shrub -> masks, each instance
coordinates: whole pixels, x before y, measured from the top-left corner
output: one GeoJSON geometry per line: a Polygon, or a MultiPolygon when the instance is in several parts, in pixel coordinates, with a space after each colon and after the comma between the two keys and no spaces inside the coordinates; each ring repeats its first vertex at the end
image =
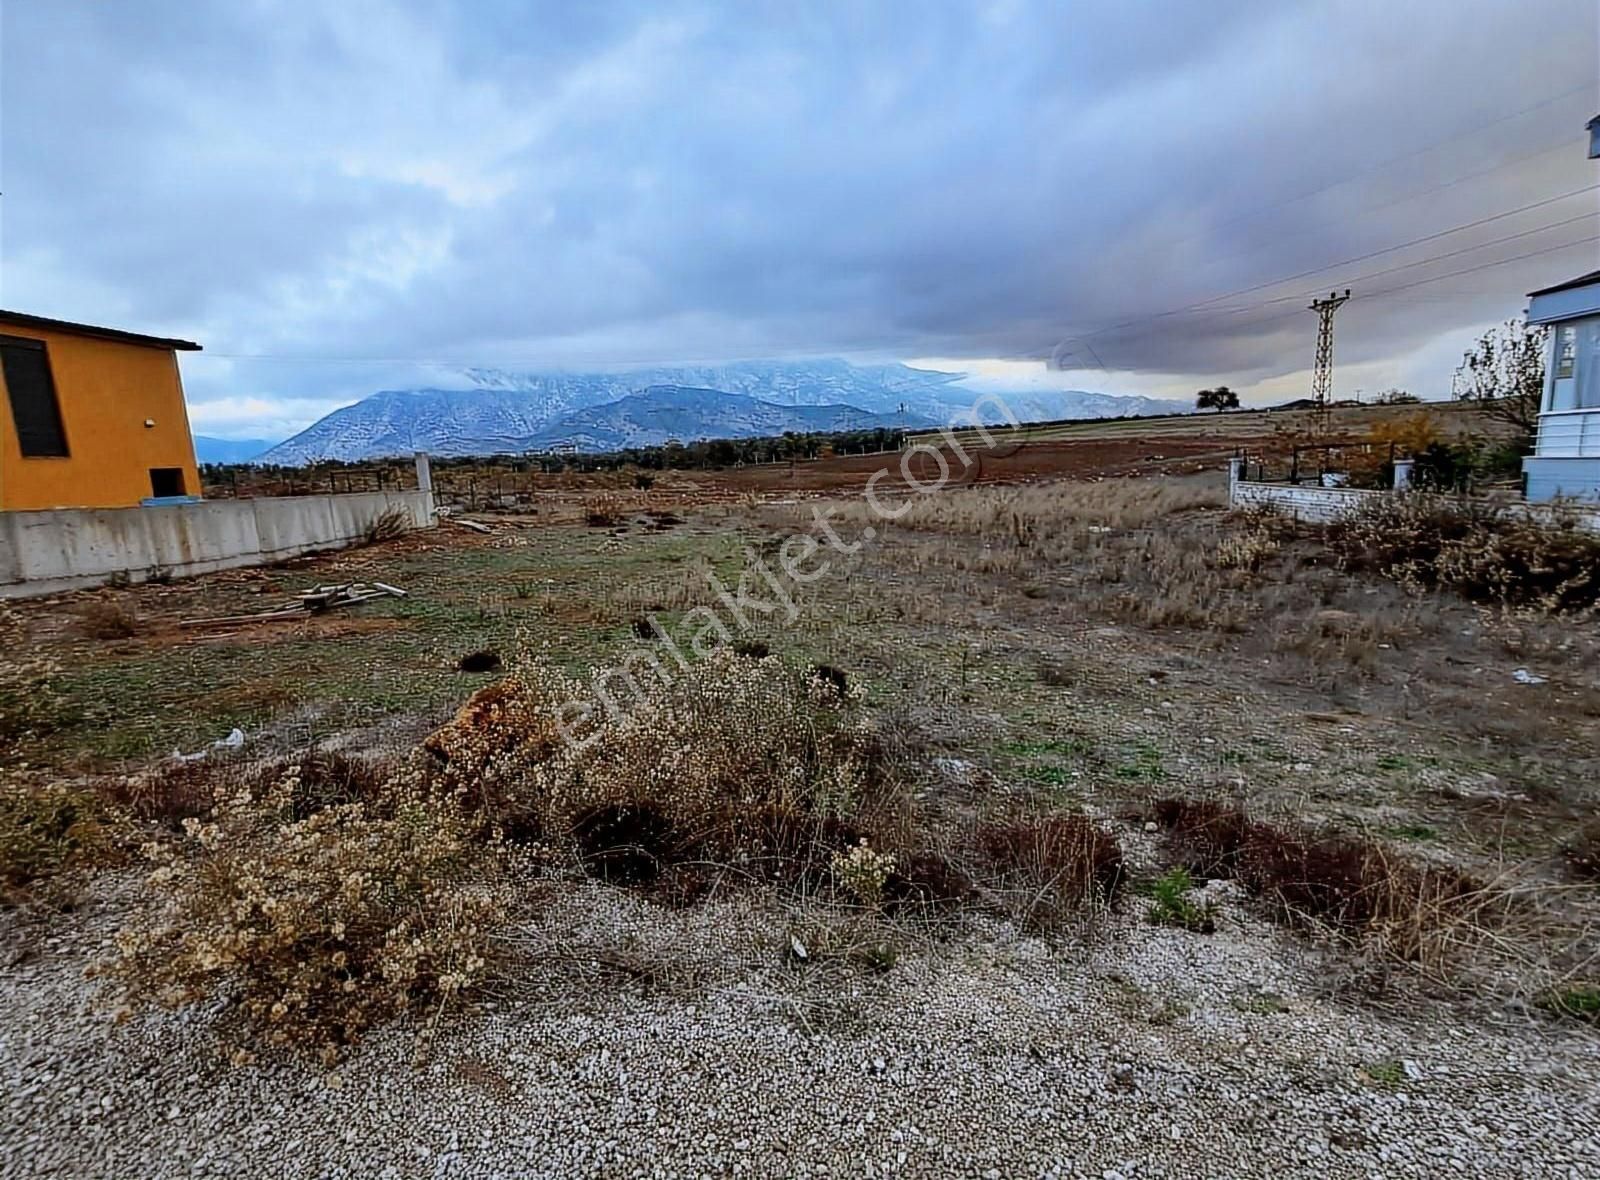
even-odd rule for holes
{"type": "Polygon", "coordinates": [[[1186,896],[1193,887],[1193,881],[1187,871],[1178,866],[1151,884],[1150,893],[1153,903],[1147,915],[1151,923],[1171,926],[1199,933],[1212,933],[1216,930],[1212,908],[1208,905],[1198,905],[1186,896]]]}
{"type": "Polygon", "coordinates": [[[1280,544],[1270,528],[1256,527],[1243,532],[1226,535],[1218,541],[1214,556],[1217,565],[1222,568],[1255,572],[1268,560],[1279,552],[1280,544]]]}
{"type": "Polygon", "coordinates": [[[0,632],[0,643],[6,643],[6,655],[0,662],[0,751],[30,738],[50,733],[59,723],[58,709],[60,701],[52,687],[52,680],[60,668],[48,657],[18,651],[14,642],[0,632]]]}
{"type": "Polygon", "coordinates": [[[976,845],[988,871],[989,884],[1005,900],[1011,913],[1026,929],[1047,931],[1060,928],[1071,914],[1087,903],[1113,901],[1124,880],[1124,863],[1117,839],[1078,811],[1022,814],[1000,821],[981,824],[976,831],[976,845]]]}
{"type": "Polygon", "coordinates": [[[175,832],[180,831],[184,820],[206,816],[215,804],[218,766],[210,759],[195,761],[165,761],[141,772],[112,781],[106,788],[107,795],[137,820],[161,825],[175,832]]]}
{"type": "Polygon", "coordinates": [[[244,1022],[247,1044],[317,1050],[329,1062],[366,1027],[404,1012],[431,1013],[484,978],[489,932],[502,913],[488,870],[495,854],[470,845],[468,826],[454,800],[427,797],[395,782],[389,807],[380,812],[364,801],[326,807],[302,819],[294,818],[297,776],[289,773],[259,788],[245,788],[219,805],[211,822],[189,819],[182,844],[151,845],[146,851],[158,864],[150,878],[165,905],[118,934],[119,957],[101,968],[136,1001],[186,1002],[222,998],[230,1014],[244,1022]]]}
{"type": "Polygon", "coordinates": [[[367,544],[375,544],[396,538],[408,532],[411,526],[410,516],[404,508],[397,506],[392,506],[375,516],[367,525],[364,531],[364,539],[367,544]]]}
{"type": "Polygon", "coordinates": [[[863,838],[848,849],[835,852],[831,860],[833,874],[843,887],[863,905],[872,908],[877,908],[883,902],[885,886],[895,866],[895,856],[872,850],[867,839],[863,838]]]}
{"type": "Polygon", "coordinates": [[[617,495],[610,493],[604,493],[593,498],[585,509],[585,523],[591,527],[613,527],[621,521],[625,511],[623,503],[617,495]]]}
{"type": "Polygon", "coordinates": [[[550,839],[575,841],[587,864],[606,876],[648,881],[672,861],[705,860],[735,867],[744,874],[781,880],[826,877],[833,853],[869,836],[877,848],[901,839],[909,829],[908,759],[903,749],[860,717],[847,695],[774,659],[746,660],[725,647],[670,680],[652,655],[635,654],[631,686],[620,674],[602,673],[586,684],[539,665],[483,691],[426,744],[440,764],[440,783],[480,806],[490,823],[505,826],[507,816],[550,839]]]}
{"type": "Polygon", "coordinates": [[[1563,852],[1570,873],[1576,878],[1583,881],[1600,881],[1600,819],[1592,819],[1581,826],[1564,847],[1563,852]]]}
{"type": "Polygon", "coordinates": [[[1479,502],[1414,494],[1381,497],[1325,529],[1325,536],[1347,570],[1369,569],[1392,578],[1413,592],[1438,587],[1451,589],[1474,601],[1555,612],[1578,612],[1600,605],[1600,537],[1564,523],[1552,523],[1479,502]]]}
{"type": "Polygon", "coordinates": [[[135,613],[121,603],[113,600],[96,600],[86,605],[78,614],[80,628],[88,637],[105,640],[129,638],[139,631],[139,622],[135,613]]]}
{"type": "Polygon", "coordinates": [[[34,886],[68,868],[108,853],[114,845],[110,815],[97,796],[89,792],[60,785],[43,785],[9,782],[0,784],[0,904],[13,905],[25,900],[34,886]]]}
{"type": "Polygon", "coordinates": [[[1167,799],[1156,803],[1156,819],[1167,828],[1172,846],[1186,866],[1204,865],[1207,875],[1234,877],[1253,894],[1268,902],[1275,916],[1291,924],[1313,924],[1372,942],[1393,958],[1434,968],[1441,964],[1459,940],[1456,935],[1465,928],[1496,921],[1507,904],[1505,896],[1452,869],[1406,862],[1375,842],[1252,821],[1243,811],[1210,801],[1167,799]]]}

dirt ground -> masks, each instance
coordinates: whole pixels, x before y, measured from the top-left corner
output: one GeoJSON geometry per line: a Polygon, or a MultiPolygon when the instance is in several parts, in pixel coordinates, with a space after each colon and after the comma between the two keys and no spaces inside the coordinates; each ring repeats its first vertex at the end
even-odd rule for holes
{"type": "MultiPolygon", "coordinates": [[[[0,616],[7,653],[56,665],[11,756],[30,775],[98,781],[243,730],[250,758],[320,747],[405,750],[493,675],[456,671],[461,656],[484,649],[581,673],[659,645],[636,625],[652,617],[669,633],[798,534],[819,542],[828,572],[792,590],[793,610],[753,611],[742,633],[790,662],[843,669],[877,715],[898,717],[952,786],[979,798],[1081,807],[1114,828],[1152,872],[1162,857],[1143,821],[1155,796],[1198,795],[1235,801],[1260,816],[1361,835],[1420,863],[1454,866],[1520,892],[1533,915],[1508,971],[1581,984],[1593,979],[1600,889],[1572,875],[1568,844],[1600,806],[1600,635],[1593,620],[1553,620],[1492,610],[1341,571],[1315,537],[1281,535],[1225,509],[1223,457],[1210,443],[1045,444],[985,459],[982,484],[893,500],[907,510],[890,524],[854,493],[886,458],[840,459],[825,485],[667,475],[646,491],[594,482],[548,493],[527,511],[481,514],[492,534],[447,525],[376,546],[255,570],[10,604],[0,616]],[[181,620],[260,609],[310,584],[375,578],[410,592],[322,619],[217,630],[180,628],[181,620]],[[127,620],[126,635],[97,639],[91,622],[108,605],[127,620]]],[[[1283,934],[1234,896],[1218,896],[1219,936],[1149,927],[1135,898],[1081,950],[993,926],[909,949],[887,981],[834,980],[860,1011],[797,1056],[772,1040],[774,1017],[811,1003],[761,966],[787,936],[778,902],[757,905],[769,927],[738,944],[756,957],[655,1002],[639,999],[626,979],[581,977],[593,1026],[636,1031],[582,1040],[575,1016],[501,1009],[440,1059],[485,1079],[496,1135],[515,1137],[523,1104],[556,1084],[524,1052],[541,1037],[579,1040],[571,1069],[600,1070],[599,1048],[638,1071],[664,1108],[692,1101],[640,1044],[694,1045],[702,1070],[757,1087],[730,1031],[747,1023],[796,1102],[814,1075],[864,1061],[866,1081],[841,1083],[841,1101],[867,1110],[874,1069],[909,1071],[883,1117],[909,1137],[921,1103],[944,1120],[915,1147],[798,1151],[811,1166],[888,1162],[889,1174],[1034,1175],[1076,1158],[1090,1175],[1438,1172],[1490,1175],[1516,1158],[1535,1175],[1581,1175],[1600,1161],[1589,1092],[1526,1061],[1499,1075],[1519,1042],[1540,1047],[1534,1058],[1593,1073],[1593,1037],[1511,976],[1415,977],[1283,934]],[[1035,1075],[1057,1127],[1097,1128],[1040,1152],[1001,1133],[1027,1106],[1004,1079],[1035,1075]],[[913,1010],[972,1083],[967,1118],[919,1052],[913,1010]],[[1261,1117],[1294,1125],[1295,1149],[1265,1150],[1265,1125],[1224,1137],[1233,1086],[1261,1117]],[[1532,1121],[1559,1128],[1552,1141],[1500,1126],[1505,1075],[1532,1121]],[[1438,1121],[1458,1086],[1473,1095],[1426,1150],[1406,1104],[1438,1121]],[[1139,1122],[1137,1135],[1068,1111],[1103,1101],[1139,1122]],[[1282,995],[1286,1016],[1241,1018],[1254,987],[1282,995]],[[1018,1041],[989,1018],[1010,1006],[1036,1042],[1018,1041]],[[1049,1006],[1064,1003],[1091,1030],[1079,1046],[1049,1006]],[[960,1015],[980,995],[982,1020],[960,1015]]],[[[723,1137],[715,1143],[662,1138],[658,1147],[690,1169],[734,1173],[741,1140],[760,1148],[760,1170],[787,1166],[771,1126],[752,1131],[720,1106],[694,1115],[723,1137]]],[[[193,1098],[150,1047],[176,1035],[187,1071],[207,1038],[193,1019],[138,1028],[131,1051],[186,1104],[193,1098]]],[[[73,980],[116,909],[87,885],[81,911],[57,930],[73,980]]],[[[47,957],[28,967],[32,1010],[48,1021],[89,1002],[47,957]]],[[[604,888],[564,921],[637,951],[640,919],[610,916],[615,891],[604,888]]],[[[386,1155],[396,1174],[422,1174],[455,1139],[445,1111],[429,1105],[416,1156],[386,1155]]],[[[350,1067],[357,1091],[374,1104],[403,1052],[389,1033],[350,1067]]],[[[219,1085],[241,1103],[286,1102],[298,1074],[278,1065],[219,1085]]],[[[583,1074],[590,1111],[626,1122],[628,1084],[583,1074]]],[[[633,1174],[640,1139],[624,1137],[614,1164],[562,1155],[546,1171],[633,1174]]],[[[25,1043],[70,1074],[71,1061],[12,1030],[8,1085],[53,1093],[16,1056],[25,1043]]],[[[103,1120],[92,1133],[105,1172],[143,1158],[103,1120]]],[[[349,1108],[320,1098],[300,1122],[308,1141],[334,1134],[349,1108]]],[[[70,1059],[107,1061],[102,1032],[72,1017],[70,1059]]],[[[854,1117],[824,1110],[799,1122],[824,1144],[854,1117]]],[[[590,1134],[581,1105],[558,1107],[566,1140],[590,1134]]],[[[479,1171],[536,1163],[467,1148],[479,1171]]],[[[378,1157],[358,1153],[333,1171],[357,1176],[378,1157]]],[[[681,946],[727,948],[700,929],[681,946]]],[[[160,1118],[140,1112],[131,1123],[154,1135],[160,1118]]],[[[247,1145],[218,1130],[224,1157],[247,1145]]]]}

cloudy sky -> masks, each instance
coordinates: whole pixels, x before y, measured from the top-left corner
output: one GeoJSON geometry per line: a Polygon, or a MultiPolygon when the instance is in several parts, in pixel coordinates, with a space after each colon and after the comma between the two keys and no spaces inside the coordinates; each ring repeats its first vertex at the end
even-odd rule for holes
{"type": "Polygon", "coordinates": [[[903,3],[542,3],[531,0],[0,0],[0,306],[199,339],[207,352],[183,359],[194,425],[203,434],[279,437],[377,388],[439,382],[463,364],[526,369],[802,355],[905,360],[964,368],[995,387],[1046,385],[1174,395],[1226,381],[1256,400],[1304,393],[1314,336],[1309,293],[1349,285],[1357,296],[1338,318],[1339,394],[1398,385],[1442,397],[1463,347],[1486,325],[1522,311],[1524,291],[1600,265],[1600,163],[1586,160],[1583,124],[1600,109],[1600,6],[1593,0],[1431,0],[903,3]]]}

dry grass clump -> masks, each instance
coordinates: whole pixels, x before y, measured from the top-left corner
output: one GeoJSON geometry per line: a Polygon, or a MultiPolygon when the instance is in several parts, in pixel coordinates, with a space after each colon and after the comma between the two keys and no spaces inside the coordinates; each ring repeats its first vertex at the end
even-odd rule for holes
{"type": "Polygon", "coordinates": [[[833,677],[789,668],[775,658],[751,659],[723,649],[671,679],[641,666],[623,701],[615,699],[623,680],[602,674],[585,684],[538,665],[476,695],[449,726],[428,739],[444,784],[479,803],[501,827],[509,815],[526,831],[573,845],[598,875],[632,881],[654,881],[664,866],[681,861],[708,861],[752,878],[788,880],[828,875],[833,854],[867,837],[890,853],[899,848],[910,829],[909,757],[896,738],[869,723],[833,677]]]}
{"type": "Polygon", "coordinates": [[[1025,546],[1036,538],[1048,537],[1069,524],[1121,530],[1143,528],[1179,511],[1223,507],[1227,494],[1213,487],[1148,480],[1122,479],[1097,482],[1054,482],[1013,488],[981,487],[940,494],[916,495],[904,500],[905,512],[893,521],[898,527],[992,537],[1010,536],[1025,546]]]}
{"type": "Polygon", "coordinates": [[[1511,895],[1449,868],[1418,864],[1395,855],[1380,844],[1356,838],[1326,835],[1255,821],[1240,809],[1209,800],[1165,799],[1157,802],[1154,811],[1182,868],[1198,876],[1232,878],[1269,903],[1275,915],[1290,924],[1310,925],[1365,942],[1391,958],[1440,973],[1475,934],[1508,916],[1511,895]]]}
{"type": "Polygon", "coordinates": [[[386,509],[371,520],[364,529],[363,538],[367,544],[375,544],[400,537],[411,529],[411,520],[408,512],[400,506],[394,506],[386,509]]]}
{"type": "Polygon", "coordinates": [[[628,508],[620,496],[610,493],[601,493],[588,499],[584,508],[584,521],[590,527],[614,527],[624,519],[628,508]]]}
{"type": "MultiPolygon", "coordinates": [[[[57,696],[52,687],[52,680],[61,668],[54,660],[46,656],[22,652],[8,645],[6,657],[0,660],[0,753],[18,743],[50,732],[58,723],[57,696]]],[[[4,633],[0,630],[0,643],[6,642],[4,633]]]]}
{"type": "Polygon", "coordinates": [[[1025,929],[1040,931],[1056,930],[1087,904],[1110,904],[1124,883],[1125,869],[1121,849],[1115,837],[1078,812],[1046,812],[1017,815],[978,826],[974,843],[984,865],[986,886],[1025,929]]]}
{"type": "Polygon", "coordinates": [[[1581,881],[1600,882],[1600,818],[1594,818],[1583,824],[1567,843],[1563,850],[1569,871],[1573,877],[1581,881]]]}
{"type": "Polygon", "coordinates": [[[495,850],[472,844],[470,823],[455,799],[433,797],[394,779],[382,808],[364,801],[331,805],[296,819],[303,784],[293,767],[260,786],[241,785],[205,821],[189,818],[182,842],[149,845],[145,851],[157,864],[149,879],[163,904],[118,934],[119,957],[102,967],[133,999],[174,1004],[223,997],[231,1016],[243,1021],[247,1045],[312,1049],[330,1061],[364,1029],[403,1013],[432,1014],[483,978],[490,930],[502,918],[501,901],[491,884],[495,850]]]}
{"type": "Polygon", "coordinates": [[[174,832],[181,831],[184,820],[206,816],[215,805],[219,772],[216,761],[204,759],[196,761],[165,761],[145,770],[110,781],[104,788],[105,795],[137,821],[158,825],[174,832]]]}
{"type": "Polygon", "coordinates": [[[121,602],[113,600],[97,600],[87,604],[78,614],[78,624],[83,633],[91,638],[103,640],[125,639],[136,635],[141,627],[135,612],[121,602]]]}
{"type": "Polygon", "coordinates": [[[1494,504],[1422,494],[1379,497],[1355,513],[1327,527],[1324,536],[1347,569],[1376,571],[1412,590],[1448,588],[1473,601],[1559,613],[1592,611],[1600,601],[1600,537],[1565,523],[1552,524],[1494,504]]]}
{"type": "Polygon", "coordinates": [[[71,868],[95,862],[111,854],[116,846],[116,820],[94,792],[57,784],[42,784],[0,781],[0,905],[14,906],[30,899],[40,884],[71,868]]]}

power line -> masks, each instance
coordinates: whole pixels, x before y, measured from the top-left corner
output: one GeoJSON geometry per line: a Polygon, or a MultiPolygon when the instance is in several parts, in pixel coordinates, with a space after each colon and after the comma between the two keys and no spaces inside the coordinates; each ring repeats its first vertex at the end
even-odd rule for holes
{"type": "MultiPolygon", "coordinates": [[[[1549,198],[1408,241],[1382,250],[1337,261],[1318,268],[1202,299],[1179,307],[1134,318],[1085,333],[1076,334],[1068,339],[1075,343],[1111,332],[1200,309],[1211,303],[1275,286],[1295,279],[1330,270],[1472,228],[1599,189],[1600,183],[1572,190],[1549,198]]],[[[1305,294],[1297,294],[1289,298],[1305,298],[1305,294]]],[[[1562,222],[1546,228],[1554,228],[1562,222]]]]}
{"type": "MultiPolygon", "coordinates": [[[[1424,147],[1379,162],[1360,171],[1293,197],[1235,216],[1211,228],[1211,232],[1259,217],[1263,214],[1326,192],[1399,163],[1427,154],[1459,139],[1479,136],[1488,129],[1532,113],[1578,94],[1592,93],[1595,83],[1588,81],[1580,85],[1489,122],[1477,124],[1424,147]]],[[[1493,172],[1570,144],[1569,136],[1561,143],[1512,160],[1503,162],[1402,199],[1411,200],[1493,172]]],[[[1178,241],[1177,246],[1196,237],[1199,233],[1178,241]]],[[[1388,205],[1379,205],[1366,211],[1384,208],[1388,205]]]]}
{"type": "MultiPolygon", "coordinates": [[[[1448,279],[1482,271],[1600,241],[1600,232],[1583,238],[1489,262],[1359,294],[1359,302],[1364,305],[1376,299],[1448,279]]],[[[1242,321],[1235,326],[1258,329],[1280,322],[1299,318],[1302,310],[1298,309],[1277,312],[1263,318],[1242,321]]],[[[1275,300],[1232,308],[1218,308],[1200,313],[1224,316],[1235,316],[1254,311],[1260,311],[1283,300],[1275,300]]],[[[1047,359],[1044,355],[1036,353],[1025,358],[1020,356],[1016,359],[1047,359]]],[[[1100,362],[1099,367],[1109,373],[1109,367],[1100,362]]],[[[1307,297],[1302,294],[1292,297],[1296,300],[1307,297]]]]}
{"type": "MultiPolygon", "coordinates": [[[[1367,273],[1344,281],[1359,283],[1389,274],[1400,272],[1523,238],[1600,216],[1596,213],[1587,212],[1564,220],[1540,226],[1426,258],[1367,273]]],[[[1261,306],[1307,298],[1312,293],[1307,291],[1260,301],[1261,306]]]]}
{"type": "MultiPolygon", "coordinates": [[[[1198,306],[1253,292],[1377,257],[1448,236],[1565,200],[1600,188],[1600,183],[1577,189],[1493,215],[1488,216],[1391,246],[1291,275],[1202,300],[1188,306],[1198,306]]],[[[1572,218],[1497,240],[1502,241],[1570,223],[1595,215],[1589,211],[1572,218]]]]}

